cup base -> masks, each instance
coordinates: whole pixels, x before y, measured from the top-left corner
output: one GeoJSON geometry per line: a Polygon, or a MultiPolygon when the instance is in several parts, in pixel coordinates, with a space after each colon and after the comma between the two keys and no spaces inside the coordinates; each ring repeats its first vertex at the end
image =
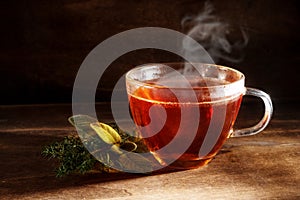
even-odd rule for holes
{"type": "Polygon", "coordinates": [[[178,159],[175,161],[171,163],[170,159],[165,158],[167,157],[162,158],[154,153],[155,154],[153,154],[156,159],[161,165],[165,166],[170,169],[186,170],[190,169],[194,169],[198,168],[207,164],[212,160],[214,156],[207,157],[205,158],[201,158],[197,157],[197,158],[194,157],[192,158],[188,156],[182,156],[178,159]],[[167,164],[170,163],[172,164],[167,164]]]}
{"type": "Polygon", "coordinates": [[[170,168],[186,170],[187,169],[195,169],[205,165],[209,163],[213,158],[206,158],[208,159],[191,160],[177,160],[168,166],[170,167],[170,168]]]}

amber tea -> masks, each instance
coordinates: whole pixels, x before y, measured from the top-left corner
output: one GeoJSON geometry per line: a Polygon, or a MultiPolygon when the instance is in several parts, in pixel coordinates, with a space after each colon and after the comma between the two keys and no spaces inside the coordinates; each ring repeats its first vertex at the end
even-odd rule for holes
{"type": "MultiPolygon", "coordinates": [[[[190,146],[171,166],[182,168],[192,168],[200,166],[211,159],[218,151],[222,146],[226,139],[229,135],[237,115],[241,103],[242,95],[239,95],[233,98],[227,99],[217,102],[210,101],[202,98],[203,91],[199,92],[199,83],[198,85],[193,87],[195,94],[200,93],[199,96],[198,102],[178,102],[178,97],[175,96],[170,89],[166,88],[152,89],[141,87],[139,88],[129,97],[130,101],[130,107],[133,118],[136,124],[143,127],[149,125],[151,121],[149,114],[149,109],[151,108],[157,121],[163,115],[161,108],[157,109],[160,105],[164,108],[167,115],[164,126],[158,133],[154,133],[156,129],[147,128],[142,130],[141,135],[145,140],[148,147],[151,152],[155,152],[169,143],[179,131],[179,124],[182,125],[184,133],[180,134],[182,137],[176,138],[181,141],[193,139],[193,140],[190,146]],[[202,144],[205,137],[213,115],[218,115],[218,111],[224,109],[218,109],[222,107],[226,109],[226,115],[222,131],[216,143],[209,154],[205,156],[204,160],[198,155],[202,144]],[[200,120],[192,123],[198,123],[198,129],[195,137],[191,136],[189,128],[191,121],[196,118],[192,114],[197,112],[194,111],[197,110],[200,114],[200,120]],[[190,113],[189,118],[181,119],[181,107],[185,107],[185,110],[190,113]]],[[[176,147],[174,151],[164,155],[153,154],[162,162],[169,159],[173,160],[172,156],[178,157],[179,152],[176,152],[176,147]]],[[[218,85],[219,80],[215,79],[213,83],[211,79],[209,85],[218,85]]]]}
{"type": "Polygon", "coordinates": [[[261,131],[269,121],[272,110],[272,105],[268,95],[259,90],[244,87],[244,75],[233,69],[215,65],[203,64],[198,64],[195,73],[183,74],[181,69],[176,69],[176,73],[168,65],[152,64],[139,67],[127,73],[126,79],[128,95],[131,113],[134,121],[140,131],[140,135],[144,139],[147,146],[156,159],[164,166],[168,165],[175,168],[184,169],[196,168],[209,162],[218,152],[226,140],[231,136],[240,136],[254,134],[261,131]],[[243,95],[245,94],[261,97],[264,101],[266,107],[265,116],[258,125],[250,128],[233,131],[233,126],[238,114],[243,95]],[[208,152],[201,154],[201,148],[209,143],[211,145],[208,152]],[[164,151],[160,151],[171,143],[174,144],[170,149],[164,151]],[[186,144],[189,144],[183,152],[181,147],[186,144]],[[221,129],[214,128],[221,125],[221,129]],[[211,141],[207,142],[208,137],[211,141]]]}

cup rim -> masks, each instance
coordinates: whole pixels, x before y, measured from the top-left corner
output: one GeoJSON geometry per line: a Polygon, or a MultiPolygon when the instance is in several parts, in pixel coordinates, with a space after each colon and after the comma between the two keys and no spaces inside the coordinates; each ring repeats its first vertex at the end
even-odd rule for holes
{"type": "MultiPolygon", "coordinates": [[[[125,76],[126,80],[126,82],[128,81],[134,84],[145,87],[150,88],[160,88],[162,89],[167,87],[160,85],[154,83],[148,83],[138,80],[133,79],[130,75],[135,72],[142,69],[147,68],[151,68],[165,66],[173,65],[178,64],[184,64],[184,62],[168,62],[166,63],[150,63],[139,65],[132,69],[127,72],[125,76]]],[[[200,87],[193,87],[194,90],[209,89],[213,89],[222,87],[223,88],[231,87],[238,84],[238,83],[243,82],[243,86],[244,86],[245,76],[243,73],[237,70],[230,67],[225,66],[216,64],[202,63],[190,63],[188,64],[197,65],[212,66],[222,70],[228,70],[233,72],[239,76],[239,78],[235,81],[224,84],[220,84],[211,86],[208,85],[200,87]]],[[[169,89],[180,90],[190,89],[190,87],[176,87],[170,86],[172,87],[168,87],[169,89]]]]}

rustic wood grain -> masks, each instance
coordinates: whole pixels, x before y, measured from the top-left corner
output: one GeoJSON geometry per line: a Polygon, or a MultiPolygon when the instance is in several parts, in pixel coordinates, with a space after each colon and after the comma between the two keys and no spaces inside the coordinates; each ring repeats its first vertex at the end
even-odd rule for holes
{"type": "MultiPolygon", "coordinates": [[[[42,105],[38,106],[0,106],[1,119],[0,124],[0,199],[129,199],[268,199],[299,199],[300,171],[300,116],[294,110],[293,106],[285,106],[274,116],[269,127],[259,135],[250,137],[238,138],[230,138],[213,161],[206,166],[198,169],[149,175],[123,174],[124,173],[104,174],[94,172],[84,175],[74,175],[64,178],[56,178],[53,170],[57,163],[42,158],[40,154],[42,146],[58,140],[67,134],[76,134],[75,130],[66,122],[66,117],[71,114],[70,105],[42,105]]],[[[248,120],[255,122],[256,113],[252,110],[240,115],[240,125],[244,126],[249,124],[248,120]]],[[[106,120],[110,120],[107,104],[97,104],[98,108],[105,112],[106,120]]]]}

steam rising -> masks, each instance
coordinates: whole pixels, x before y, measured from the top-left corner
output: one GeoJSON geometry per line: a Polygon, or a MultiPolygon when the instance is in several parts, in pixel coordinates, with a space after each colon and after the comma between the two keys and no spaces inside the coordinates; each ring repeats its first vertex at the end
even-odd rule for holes
{"type": "MultiPolygon", "coordinates": [[[[211,3],[207,1],[202,12],[201,12],[196,16],[189,16],[185,17],[182,21],[182,26],[184,30],[188,30],[187,35],[194,39],[202,45],[216,63],[221,59],[234,63],[240,62],[243,60],[242,49],[246,46],[248,42],[248,38],[246,33],[243,29],[239,27],[238,31],[233,33],[238,36],[240,40],[234,41],[230,41],[229,37],[233,35],[231,34],[232,28],[228,23],[224,22],[219,18],[213,14],[214,9],[211,3]]],[[[205,57],[200,49],[196,46],[190,43],[186,38],[182,43],[183,49],[186,55],[196,61],[205,62],[205,57]]]]}

